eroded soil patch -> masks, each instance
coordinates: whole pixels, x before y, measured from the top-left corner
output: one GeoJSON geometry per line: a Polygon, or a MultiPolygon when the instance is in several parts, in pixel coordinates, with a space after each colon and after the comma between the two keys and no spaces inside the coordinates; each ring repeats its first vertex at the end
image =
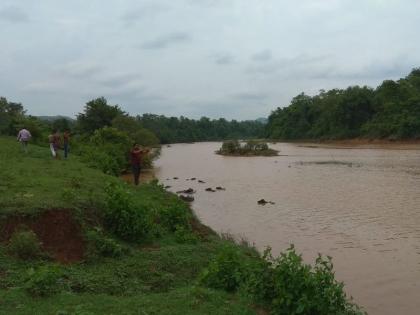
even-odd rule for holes
{"type": "Polygon", "coordinates": [[[26,216],[11,216],[0,221],[0,242],[7,242],[11,237],[15,230],[22,227],[26,227],[34,231],[42,243],[42,248],[51,255],[58,262],[66,264],[79,261],[83,259],[85,250],[85,241],[83,237],[80,224],[76,222],[72,215],[72,211],[68,209],[51,209],[45,211],[38,216],[34,217],[26,216]]]}

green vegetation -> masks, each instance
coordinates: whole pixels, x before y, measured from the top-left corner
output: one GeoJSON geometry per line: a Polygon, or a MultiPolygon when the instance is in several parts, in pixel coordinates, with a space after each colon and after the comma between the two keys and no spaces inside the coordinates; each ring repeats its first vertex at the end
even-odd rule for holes
{"type": "Polygon", "coordinates": [[[265,134],[270,138],[287,140],[304,139],[344,139],[360,137],[370,138],[403,139],[420,139],[420,69],[414,69],[408,76],[397,81],[387,80],[375,89],[356,86],[345,89],[335,89],[328,91],[322,91],[313,97],[302,94],[296,96],[288,107],[278,108],[271,113],[265,134]]]}
{"type": "Polygon", "coordinates": [[[141,125],[155,133],[163,144],[170,143],[175,143],[203,141],[211,141],[231,139],[244,139],[257,138],[263,136],[265,124],[259,121],[238,121],[234,120],[228,121],[222,118],[218,119],[211,119],[204,117],[198,120],[191,119],[181,116],[180,118],[174,117],[166,117],[162,115],[145,114],[136,118],[141,125]]]}
{"type": "Polygon", "coordinates": [[[27,260],[39,258],[41,255],[41,245],[36,234],[30,230],[21,230],[17,229],[13,234],[10,239],[8,248],[10,253],[21,259],[27,260]]]}
{"type": "Polygon", "coordinates": [[[227,141],[223,142],[222,146],[216,153],[221,155],[236,156],[274,156],[278,155],[278,151],[273,149],[269,148],[267,143],[262,141],[258,141],[252,140],[248,141],[244,144],[242,144],[236,140],[227,141]]]}
{"type": "MultiPolygon", "coordinates": [[[[118,179],[88,167],[76,157],[69,160],[50,160],[47,148],[32,146],[27,154],[23,153],[13,138],[0,137],[0,157],[3,162],[0,166],[0,183],[0,269],[0,314],[140,314],[264,314],[270,312],[274,314],[360,314],[359,310],[346,298],[341,284],[335,281],[330,261],[320,258],[313,268],[304,264],[299,256],[291,250],[275,259],[266,254],[263,258],[252,248],[237,245],[227,240],[223,240],[197,222],[187,204],[155,182],[137,187],[128,186],[118,179]],[[41,248],[49,253],[35,260],[18,258],[8,250],[15,239],[3,239],[15,218],[26,218],[21,222],[28,223],[26,231],[36,230],[33,222],[46,211],[59,212],[69,208],[83,236],[84,257],[72,264],[56,264],[54,248],[41,248]]],[[[39,242],[45,240],[44,233],[38,235],[39,241],[32,232],[24,237],[24,248],[38,248],[39,242]]],[[[63,242],[71,245],[77,231],[72,231],[63,242]]],[[[42,232],[56,226],[43,226],[42,232]]],[[[65,231],[63,224],[57,228],[65,231]]],[[[75,249],[68,245],[69,252],[75,249]]]]}

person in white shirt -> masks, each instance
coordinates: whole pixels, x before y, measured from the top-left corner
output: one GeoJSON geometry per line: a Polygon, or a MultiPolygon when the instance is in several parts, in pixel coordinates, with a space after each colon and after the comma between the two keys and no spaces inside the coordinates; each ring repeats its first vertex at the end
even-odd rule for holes
{"type": "Polygon", "coordinates": [[[27,148],[28,144],[29,141],[32,137],[31,133],[24,127],[19,131],[17,138],[17,141],[21,142],[23,151],[26,152],[27,152],[27,148]]]}

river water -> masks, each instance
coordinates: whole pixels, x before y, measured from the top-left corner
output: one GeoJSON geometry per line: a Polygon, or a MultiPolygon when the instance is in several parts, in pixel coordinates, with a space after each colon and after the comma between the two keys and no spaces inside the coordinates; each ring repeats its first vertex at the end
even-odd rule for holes
{"type": "Polygon", "coordinates": [[[261,250],[269,244],[276,254],[294,244],[306,261],[312,263],[318,253],[332,256],[337,278],[345,283],[346,292],[371,315],[420,314],[420,150],[396,150],[380,148],[339,148],[307,146],[283,143],[270,146],[281,151],[278,157],[226,157],[213,154],[222,144],[213,143],[178,144],[163,148],[161,157],[156,163],[156,175],[163,184],[173,186],[168,190],[175,191],[192,187],[196,192],[192,207],[201,221],[218,232],[229,233],[239,239],[244,238],[261,250]],[[206,192],[207,187],[224,186],[224,191],[206,192]],[[261,198],[276,203],[263,206],[256,203],[261,198]],[[197,181],[187,180],[194,177],[197,181]],[[198,178],[206,183],[199,183],[198,178]]]}

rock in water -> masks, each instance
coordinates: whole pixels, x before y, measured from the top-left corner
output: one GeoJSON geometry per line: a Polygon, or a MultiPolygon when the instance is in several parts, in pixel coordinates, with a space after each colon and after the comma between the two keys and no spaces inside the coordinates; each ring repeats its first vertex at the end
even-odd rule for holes
{"type": "Polygon", "coordinates": [[[196,192],[191,188],[187,188],[189,189],[178,191],[177,192],[177,193],[182,194],[192,194],[196,192]]]}
{"type": "Polygon", "coordinates": [[[268,203],[265,199],[261,199],[256,202],[260,205],[264,205],[268,203]]]}
{"type": "Polygon", "coordinates": [[[218,186],[217,185],[216,190],[226,190],[226,189],[220,186],[218,186]]]}
{"type": "Polygon", "coordinates": [[[194,201],[194,197],[186,195],[181,195],[179,196],[183,201],[190,202],[194,201]]]}
{"type": "Polygon", "coordinates": [[[205,191],[211,192],[215,192],[216,191],[212,188],[206,188],[205,191]]]}
{"type": "Polygon", "coordinates": [[[197,181],[200,183],[206,183],[204,181],[200,180],[197,181]]]}

